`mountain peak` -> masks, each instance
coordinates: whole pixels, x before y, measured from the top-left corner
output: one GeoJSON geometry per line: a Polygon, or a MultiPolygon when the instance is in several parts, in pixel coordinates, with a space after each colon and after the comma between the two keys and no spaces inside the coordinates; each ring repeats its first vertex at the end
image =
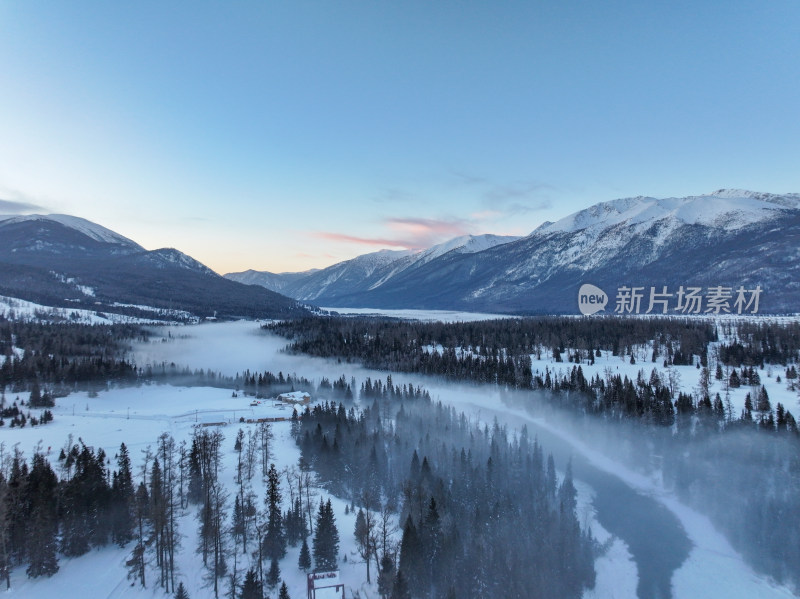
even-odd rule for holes
{"type": "Polygon", "coordinates": [[[61,214],[50,214],[46,215],[36,214],[29,215],[0,215],[0,228],[15,224],[29,222],[53,222],[76,231],[97,242],[120,245],[137,250],[143,250],[143,248],[133,241],[109,229],[83,218],[61,214]]]}
{"type": "Polygon", "coordinates": [[[656,221],[667,220],[677,224],[702,225],[730,230],[736,229],[774,217],[779,209],[800,209],[800,194],[774,194],[736,189],[721,189],[709,194],[679,198],[659,198],[640,196],[603,202],[572,214],[554,223],[544,223],[531,234],[571,233],[582,230],[600,230],[619,225],[637,225],[646,228],[656,221]]]}

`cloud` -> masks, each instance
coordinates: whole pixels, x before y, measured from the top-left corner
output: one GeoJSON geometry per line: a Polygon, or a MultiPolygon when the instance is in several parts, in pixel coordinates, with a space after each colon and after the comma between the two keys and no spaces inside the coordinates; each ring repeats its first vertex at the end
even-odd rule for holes
{"type": "Polygon", "coordinates": [[[41,206],[29,202],[3,199],[0,199],[0,214],[22,214],[44,210],[41,206]]]}
{"type": "Polygon", "coordinates": [[[398,234],[378,237],[364,237],[332,232],[318,232],[312,233],[315,237],[331,241],[381,247],[405,248],[415,250],[424,249],[452,238],[470,233],[470,222],[463,219],[429,219],[412,217],[408,218],[391,217],[384,219],[384,226],[398,234]]]}
{"type": "Polygon", "coordinates": [[[318,238],[336,242],[360,244],[374,246],[409,247],[409,240],[382,238],[371,238],[355,236],[332,232],[315,232],[311,234],[318,238]]]}
{"type": "Polygon", "coordinates": [[[455,218],[451,219],[400,218],[388,218],[384,220],[390,228],[397,230],[407,231],[417,235],[448,235],[455,236],[462,235],[467,233],[467,222],[462,219],[455,218]]]}

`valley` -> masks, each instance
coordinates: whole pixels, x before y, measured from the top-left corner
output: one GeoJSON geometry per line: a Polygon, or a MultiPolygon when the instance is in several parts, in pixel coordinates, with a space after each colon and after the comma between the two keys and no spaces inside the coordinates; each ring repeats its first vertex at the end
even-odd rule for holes
{"type": "MultiPolygon", "coordinates": [[[[658,467],[610,429],[604,434],[602,425],[588,437],[586,427],[545,402],[533,402],[521,392],[490,385],[465,385],[429,376],[393,372],[394,385],[422,385],[435,401],[452,406],[477,426],[502,426],[515,436],[524,422],[528,434],[554,455],[561,480],[567,461],[571,461],[578,494],[578,513],[582,524],[590,526],[605,548],[596,560],[597,579],[593,589],[584,591],[584,597],[611,597],[626,587],[643,599],[671,593],[673,597],[694,597],[700,590],[708,597],[790,597],[791,591],[754,572],[704,515],[687,506],[661,483],[658,467]]],[[[286,417],[290,407],[251,406],[246,396],[232,397],[228,388],[142,384],[128,388],[108,387],[93,398],[81,391],[56,400],[55,423],[2,432],[6,448],[14,446],[27,453],[47,447],[51,455],[73,433],[113,457],[121,440],[128,444],[135,467],[138,455],[166,432],[178,440],[188,440],[198,424],[219,423],[229,445],[236,429],[255,426],[237,424],[241,418],[286,417]]],[[[241,322],[156,329],[148,342],[134,344],[129,358],[144,368],[157,368],[160,363],[176,363],[238,380],[245,371],[258,372],[265,370],[309,378],[315,388],[323,378],[362,381],[386,379],[386,373],[327,358],[315,358],[284,353],[285,340],[261,330],[257,323],[241,322]]],[[[124,576],[127,551],[107,548],[61,562],[60,571],[49,579],[26,579],[22,570],[15,570],[12,579],[16,597],[38,597],[52,584],[78,574],[90,561],[92,570],[104,559],[104,575],[97,582],[101,596],[120,597],[150,596],[151,591],[132,586],[124,576]]],[[[364,564],[350,563],[357,552],[352,540],[353,514],[344,513],[349,500],[318,487],[315,492],[332,498],[346,562],[340,561],[341,577],[350,587],[370,596],[378,590],[364,584],[364,564]]],[[[193,554],[196,524],[189,509],[178,522],[183,538],[178,570],[192,597],[213,596],[193,554]]],[[[272,453],[278,466],[291,468],[298,458],[288,421],[272,423],[275,436],[272,453]]],[[[587,376],[617,369],[635,378],[638,365],[606,353],[592,365],[583,364],[587,376]]],[[[297,547],[279,565],[292,597],[302,595],[302,573],[296,569],[297,547]]],[[[691,390],[698,375],[695,366],[678,366],[682,389],[691,390]]],[[[564,367],[549,356],[533,362],[534,371],[552,370],[555,377],[564,367]]],[[[771,377],[764,380],[771,396],[788,404],[785,388],[771,377]]],[[[235,451],[226,450],[224,461],[228,478],[235,469],[235,451]]],[[[736,409],[742,409],[744,388],[731,396],[736,409]]],[[[356,397],[356,405],[369,406],[370,400],[356,397]]],[[[254,482],[253,488],[260,496],[264,489],[254,482]]]]}

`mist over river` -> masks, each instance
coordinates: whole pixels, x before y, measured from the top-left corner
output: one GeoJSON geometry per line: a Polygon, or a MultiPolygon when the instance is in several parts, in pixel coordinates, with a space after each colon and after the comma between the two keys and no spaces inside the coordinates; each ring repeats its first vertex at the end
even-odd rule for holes
{"type": "MultiPolygon", "coordinates": [[[[526,424],[530,438],[537,436],[545,451],[553,453],[559,471],[571,459],[575,479],[591,487],[596,520],[607,531],[624,542],[638,569],[637,596],[641,599],[705,597],[789,597],[786,591],[753,574],[735,552],[724,556],[725,539],[720,540],[702,516],[663,498],[631,481],[635,474],[626,477],[618,472],[628,472],[625,465],[614,461],[613,456],[599,455],[586,439],[575,440],[575,430],[556,419],[544,419],[538,414],[531,414],[519,406],[519,396],[513,397],[497,386],[456,384],[437,378],[413,374],[391,373],[394,384],[420,385],[428,389],[433,399],[451,405],[471,418],[491,423],[495,418],[512,431],[526,424]],[[687,523],[697,522],[702,535],[713,538],[709,548],[697,547],[699,538],[683,527],[687,523]],[[699,574],[711,567],[707,577],[699,574]]],[[[240,321],[155,329],[149,342],[135,344],[130,355],[138,366],[157,365],[163,362],[214,371],[231,377],[246,371],[297,374],[317,384],[324,376],[332,381],[344,375],[347,380],[356,379],[356,390],[366,377],[385,379],[388,373],[337,360],[294,355],[282,352],[288,340],[262,330],[257,322],[240,321]]],[[[526,405],[536,404],[537,396],[532,392],[526,394],[526,405]]],[[[601,596],[620,596],[608,588],[601,596]]]]}

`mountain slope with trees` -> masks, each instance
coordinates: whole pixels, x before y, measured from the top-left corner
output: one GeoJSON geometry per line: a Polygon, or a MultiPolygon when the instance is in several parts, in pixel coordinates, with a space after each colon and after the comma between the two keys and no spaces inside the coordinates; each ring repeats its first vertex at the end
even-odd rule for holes
{"type": "Polygon", "coordinates": [[[240,284],[223,278],[192,258],[174,249],[146,250],[134,242],[91,222],[64,215],[32,216],[22,217],[0,217],[0,294],[36,302],[43,305],[121,313],[138,314],[136,306],[149,306],[162,309],[187,311],[200,317],[243,317],[254,318],[289,317],[308,312],[299,302],[260,287],[240,284]]]}

